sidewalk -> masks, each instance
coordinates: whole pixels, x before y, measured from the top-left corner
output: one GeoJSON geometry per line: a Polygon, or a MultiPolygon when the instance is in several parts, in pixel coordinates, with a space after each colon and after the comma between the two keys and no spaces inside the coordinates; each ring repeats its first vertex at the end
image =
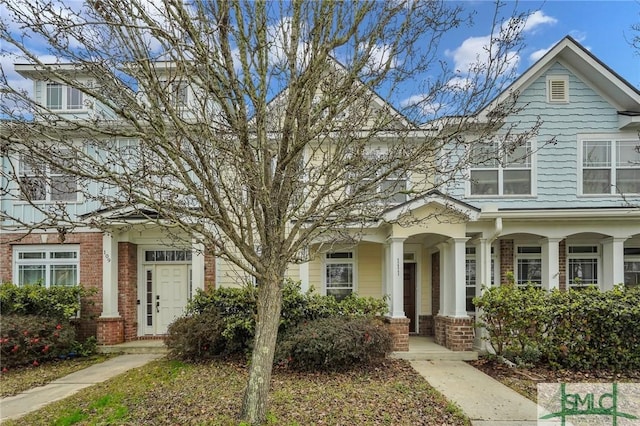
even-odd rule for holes
{"type": "Polygon", "coordinates": [[[492,425],[501,426],[533,426],[537,424],[537,405],[533,402],[487,375],[462,361],[410,361],[413,368],[450,401],[455,402],[471,420],[473,426],[487,426],[492,425]]]}
{"type": "Polygon", "coordinates": [[[50,403],[67,397],[85,388],[107,380],[128,370],[139,367],[155,359],[161,358],[163,354],[133,354],[121,355],[99,364],[94,365],[61,378],[46,385],[31,389],[23,393],[0,400],[0,422],[12,418],[17,418],[41,408],[50,403]]]}

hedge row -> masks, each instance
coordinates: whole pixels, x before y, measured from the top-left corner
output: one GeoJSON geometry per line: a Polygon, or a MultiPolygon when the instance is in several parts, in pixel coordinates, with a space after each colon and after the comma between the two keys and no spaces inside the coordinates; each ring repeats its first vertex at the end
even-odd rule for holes
{"type": "Polygon", "coordinates": [[[43,362],[72,355],[87,355],[95,350],[95,338],[82,344],[76,341],[75,329],[69,321],[80,310],[80,298],[88,293],[79,286],[46,288],[38,285],[19,286],[9,283],[5,283],[0,286],[0,305],[2,313],[0,317],[0,369],[4,371],[8,369],[27,364],[38,365],[43,362]]]}
{"type": "Polygon", "coordinates": [[[617,287],[609,291],[602,292],[595,288],[587,288],[576,290],[547,292],[534,287],[520,288],[510,285],[487,288],[482,297],[473,300],[482,311],[480,323],[487,329],[489,342],[497,354],[517,363],[547,363],[552,366],[580,370],[603,369],[616,371],[640,369],[640,290],[617,287]]]}
{"type": "MultiPolygon", "coordinates": [[[[387,312],[387,305],[384,299],[363,298],[352,295],[339,302],[331,296],[321,296],[311,291],[303,293],[299,284],[288,281],[283,286],[283,305],[280,323],[278,346],[275,362],[297,369],[316,369],[331,370],[348,368],[355,363],[367,363],[382,358],[391,350],[392,340],[387,330],[376,318],[387,312]]],[[[256,289],[250,286],[243,288],[221,288],[197,294],[189,305],[187,314],[170,325],[165,341],[172,357],[195,361],[216,357],[250,352],[254,334],[256,311],[256,289]]]]}

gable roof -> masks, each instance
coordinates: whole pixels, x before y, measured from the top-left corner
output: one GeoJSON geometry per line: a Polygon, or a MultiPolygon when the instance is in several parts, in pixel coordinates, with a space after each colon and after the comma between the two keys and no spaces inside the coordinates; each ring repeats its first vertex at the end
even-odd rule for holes
{"type": "Polygon", "coordinates": [[[514,93],[520,93],[535,81],[555,63],[558,62],[567,68],[597,91],[617,109],[619,114],[623,114],[627,117],[636,117],[640,110],[640,91],[590,52],[583,46],[570,36],[566,36],[555,45],[541,58],[529,68],[490,103],[479,112],[479,118],[485,118],[498,105],[514,93]]]}

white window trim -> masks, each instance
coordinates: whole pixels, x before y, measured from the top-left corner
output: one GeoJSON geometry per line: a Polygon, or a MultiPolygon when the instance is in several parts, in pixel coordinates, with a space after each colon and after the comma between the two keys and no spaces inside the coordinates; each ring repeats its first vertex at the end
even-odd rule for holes
{"type": "Polygon", "coordinates": [[[569,89],[569,75],[546,75],[546,97],[547,103],[554,104],[567,104],[570,102],[569,89]],[[552,99],[551,94],[551,83],[558,81],[564,83],[564,97],[561,99],[552,99]]]}
{"type": "MultiPolygon", "coordinates": [[[[386,203],[393,205],[399,205],[409,201],[409,196],[408,192],[411,187],[411,174],[409,170],[403,175],[399,173],[395,178],[391,176],[379,181],[375,189],[376,194],[383,193],[383,186],[385,182],[400,181],[405,181],[404,189],[408,193],[404,195],[404,201],[395,201],[391,200],[383,201],[381,198],[375,201],[381,204],[386,203]]],[[[365,156],[377,157],[387,155],[389,148],[388,146],[375,146],[365,152],[365,156]]],[[[346,191],[353,191],[351,185],[346,191]]]]}
{"type": "Polygon", "coordinates": [[[630,195],[639,195],[635,193],[628,193],[622,194],[618,191],[616,183],[616,172],[618,168],[617,163],[617,146],[618,142],[625,142],[638,143],[637,135],[626,135],[604,134],[598,135],[578,135],[577,146],[577,152],[578,156],[577,161],[577,184],[578,196],[587,198],[602,197],[622,197],[630,195]],[[611,173],[610,178],[610,193],[585,194],[583,186],[584,166],[584,142],[610,142],[610,162],[609,169],[611,173]]]}
{"type": "Polygon", "coordinates": [[[326,296],[327,295],[327,291],[326,268],[328,264],[349,263],[353,264],[353,279],[352,294],[357,293],[358,289],[358,259],[357,252],[356,248],[352,248],[348,249],[336,249],[326,253],[322,253],[322,267],[321,271],[322,279],[322,294],[326,296]],[[326,256],[331,253],[341,253],[343,252],[348,253],[352,253],[352,259],[330,259],[326,256]]]}
{"type": "Polygon", "coordinates": [[[603,274],[602,267],[602,250],[600,244],[596,243],[591,244],[589,243],[566,243],[566,281],[567,289],[574,288],[581,288],[593,285],[600,289],[603,281],[602,274],[603,274]],[[573,283],[570,277],[571,273],[569,263],[570,265],[569,259],[585,259],[583,260],[594,259],[597,261],[596,266],[597,270],[596,283],[583,284],[577,285],[573,283]],[[570,247],[596,247],[596,253],[570,253],[570,247]]]}
{"type": "MultiPolygon", "coordinates": [[[[624,272],[626,275],[626,263],[631,262],[636,263],[640,263],[640,254],[625,254],[624,257],[623,262],[625,266],[625,270],[624,272]]],[[[629,247],[632,248],[638,248],[636,247],[629,247]]],[[[640,282],[639,284],[636,285],[640,285],[640,282]]]]}
{"type": "Polygon", "coordinates": [[[52,111],[59,112],[70,112],[74,113],[79,112],[86,112],[88,109],[86,103],[86,95],[81,90],[76,87],[73,87],[61,82],[53,81],[45,81],[43,89],[44,102],[44,106],[52,111]],[[49,93],[48,86],[55,84],[60,85],[61,89],[61,108],[49,108],[49,93]],[[77,90],[80,94],[81,98],[79,108],[69,108],[69,90],[77,90]]]}
{"type": "MultiPolygon", "coordinates": [[[[539,244],[535,243],[521,243],[514,246],[514,266],[515,272],[514,274],[515,284],[522,287],[526,286],[528,282],[519,283],[519,270],[518,259],[525,259],[540,260],[541,268],[541,275],[542,273],[542,265],[543,259],[542,252],[542,248],[539,244]],[[540,253],[518,253],[520,247],[535,247],[540,248],[540,253]]],[[[531,283],[536,287],[542,287],[542,275],[540,283],[531,283]]]]}
{"type": "MultiPolygon", "coordinates": [[[[509,170],[511,169],[499,163],[495,168],[488,168],[484,169],[471,166],[468,167],[467,172],[468,179],[465,179],[465,197],[470,198],[485,199],[489,198],[512,199],[531,199],[537,197],[537,183],[538,179],[537,164],[537,140],[533,138],[527,141],[530,145],[530,168],[528,169],[531,173],[531,194],[504,194],[504,183],[503,174],[505,170],[509,170]],[[472,182],[471,175],[472,170],[498,170],[498,194],[472,194],[471,191],[472,182]]],[[[527,170],[523,168],[514,168],[510,170],[527,170]]],[[[499,146],[499,150],[502,150],[502,146],[499,146]]]]}
{"type": "Polygon", "coordinates": [[[81,271],[80,264],[80,246],[77,244],[68,244],[63,245],[30,245],[26,246],[22,245],[13,247],[13,280],[16,285],[19,285],[19,265],[45,265],[45,278],[43,284],[44,287],[49,288],[52,286],[50,282],[50,266],[55,265],[75,265],[78,283],[74,284],[79,285],[81,271]],[[72,259],[51,259],[49,254],[55,252],[76,252],[76,257],[72,259]],[[46,253],[44,259],[19,259],[19,253],[35,253],[40,252],[46,253]]]}
{"type": "MultiPolygon", "coordinates": [[[[45,169],[40,175],[37,173],[23,174],[22,164],[27,161],[19,155],[15,160],[18,164],[16,169],[18,173],[17,179],[37,177],[45,179],[45,198],[38,200],[24,200],[20,192],[15,199],[15,204],[60,204],[81,204],[84,200],[80,186],[79,178],[74,175],[67,175],[72,176],[76,179],[76,195],[75,199],[67,200],[56,200],[52,199],[52,187],[51,178],[58,176],[65,176],[65,173],[51,173],[51,167],[48,165],[40,165],[45,169]]],[[[21,190],[17,189],[18,193],[21,190]]],[[[17,182],[15,186],[19,185],[17,182]]]]}

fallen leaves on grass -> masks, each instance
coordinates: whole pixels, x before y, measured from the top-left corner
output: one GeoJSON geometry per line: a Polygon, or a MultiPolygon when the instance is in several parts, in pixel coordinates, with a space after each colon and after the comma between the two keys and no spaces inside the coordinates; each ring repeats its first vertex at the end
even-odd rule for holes
{"type": "Polygon", "coordinates": [[[542,366],[526,368],[510,367],[492,358],[483,358],[476,361],[468,362],[473,366],[533,401],[537,401],[537,383],[572,383],[595,382],[640,382],[640,371],[629,371],[621,373],[616,373],[608,371],[591,371],[585,372],[560,369],[556,370],[542,366]]]}
{"type": "MultiPolygon", "coordinates": [[[[117,418],[116,424],[175,425],[237,425],[247,371],[243,364],[217,361],[206,364],[184,364],[174,361],[161,360],[131,371],[9,424],[31,425],[60,423],[69,418],[83,418],[78,424],[105,424],[117,418]],[[118,403],[110,407],[108,403],[96,410],[96,400],[106,401],[106,395],[118,403]]],[[[281,369],[274,370],[270,396],[269,424],[286,425],[342,425],[365,424],[388,425],[469,425],[468,420],[425,381],[405,360],[386,360],[384,364],[340,373],[299,373],[281,369]]]]}
{"type": "Polygon", "coordinates": [[[35,387],[44,385],[71,373],[85,368],[91,365],[102,362],[110,357],[107,355],[93,355],[95,356],[63,360],[55,360],[47,362],[43,364],[28,366],[4,372],[0,375],[0,396],[2,398],[14,395],[35,387]]]}

